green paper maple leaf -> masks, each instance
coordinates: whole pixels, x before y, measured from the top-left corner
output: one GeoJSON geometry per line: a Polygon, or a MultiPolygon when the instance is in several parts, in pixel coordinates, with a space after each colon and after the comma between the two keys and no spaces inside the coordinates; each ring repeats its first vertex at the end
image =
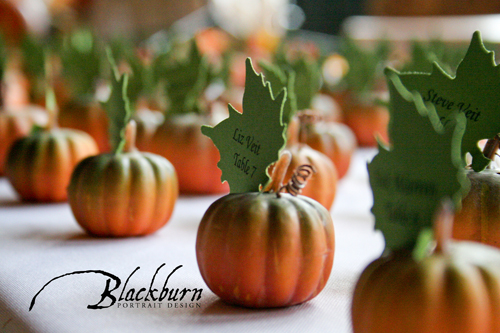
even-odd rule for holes
{"type": "Polygon", "coordinates": [[[314,97],[319,91],[321,87],[321,72],[317,62],[307,58],[305,57],[301,57],[291,64],[292,65],[292,69],[295,73],[294,92],[298,110],[304,110],[310,108],[314,97]]]}
{"type": "Polygon", "coordinates": [[[291,71],[287,71],[286,74],[278,65],[265,61],[260,61],[259,64],[263,71],[266,80],[270,82],[271,89],[274,96],[277,96],[285,87],[287,91],[287,97],[283,109],[283,122],[288,125],[290,121],[297,111],[297,103],[295,95],[295,72],[291,71]]]}
{"type": "Polygon", "coordinates": [[[390,43],[386,40],[382,40],[378,42],[374,49],[364,48],[357,42],[348,36],[344,36],[340,41],[339,52],[347,61],[349,65],[349,70],[336,87],[332,88],[336,90],[347,90],[351,92],[355,98],[361,101],[370,100],[373,91],[374,91],[383,75],[383,69],[388,59],[391,50],[390,43]]]}
{"type": "Polygon", "coordinates": [[[229,183],[231,193],[257,192],[270,180],[267,171],[268,166],[279,158],[279,152],[286,144],[285,131],[286,127],[282,121],[282,112],[284,101],[286,97],[286,90],[282,90],[279,95],[273,98],[269,82],[265,81],[263,75],[256,73],[249,58],[246,61],[246,73],[245,90],[243,100],[243,113],[239,113],[229,104],[229,117],[213,127],[203,126],[202,133],[211,138],[218,149],[221,157],[218,166],[222,172],[221,180],[229,183]]]}
{"type": "Polygon", "coordinates": [[[199,97],[209,83],[210,70],[207,58],[202,55],[197,47],[195,39],[191,39],[190,50],[186,58],[180,59],[171,59],[172,54],[168,54],[158,60],[157,67],[162,77],[166,83],[166,93],[168,97],[170,106],[168,112],[170,114],[175,114],[193,112],[200,112],[199,97]]]}
{"type": "Polygon", "coordinates": [[[457,110],[465,115],[467,119],[467,126],[462,143],[462,154],[469,152],[472,156],[472,168],[476,171],[481,171],[489,164],[490,160],[486,158],[477,146],[478,140],[493,138],[500,130],[500,114],[499,110],[500,100],[500,68],[495,63],[493,51],[487,51],[483,44],[480,33],[476,31],[473,35],[470,45],[464,58],[458,66],[455,78],[449,75],[435,62],[431,74],[415,73],[397,73],[405,87],[410,91],[417,91],[422,95],[423,100],[433,103],[441,120],[446,123],[457,110]]]}
{"type": "Polygon", "coordinates": [[[437,39],[434,39],[427,42],[424,42],[416,40],[412,41],[411,46],[411,60],[403,65],[400,71],[403,72],[412,72],[429,73],[432,71],[434,62],[438,62],[443,69],[448,73],[455,73],[458,65],[462,60],[467,50],[461,46],[448,44],[441,40],[437,39]]]}
{"type": "Polygon", "coordinates": [[[398,77],[389,72],[388,81],[390,96],[389,108],[391,115],[389,134],[392,147],[379,146],[379,152],[368,165],[369,176],[374,199],[372,210],[376,220],[375,227],[383,232],[387,249],[413,248],[421,231],[432,227],[435,214],[443,199],[450,198],[458,206],[468,184],[463,170],[464,162],[460,154],[462,136],[465,129],[465,116],[456,112],[447,124],[443,126],[432,104],[425,103],[418,93],[410,93],[401,83],[398,77]]]}
{"type": "MultiPolygon", "coordinates": [[[[310,108],[314,97],[318,93],[321,88],[321,70],[317,61],[305,54],[300,54],[294,59],[289,59],[284,52],[284,50],[279,50],[272,63],[279,68],[284,73],[294,73],[293,82],[288,82],[287,85],[293,88],[293,103],[297,110],[302,110],[310,108]]],[[[292,93],[289,90],[288,94],[292,93]]]]}
{"type": "Polygon", "coordinates": [[[140,58],[137,52],[136,46],[129,40],[124,38],[118,38],[111,41],[110,46],[114,58],[119,63],[124,62],[129,66],[130,72],[128,79],[128,90],[127,95],[133,107],[140,97],[152,98],[154,91],[153,72],[153,68],[140,58]]]}
{"type": "Polygon", "coordinates": [[[67,79],[74,94],[81,99],[91,99],[95,91],[97,81],[101,73],[101,60],[102,54],[98,39],[90,30],[85,29],[81,29],[72,33],[64,39],[63,43],[60,50],[60,54],[63,68],[63,74],[67,79]]]}
{"type": "Polygon", "coordinates": [[[111,69],[112,73],[111,78],[111,93],[108,101],[102,104],[106,111],[109,121],[109,134],[112,150],[117,154],[121,153],[125,145],[125,129],[132,116],[132,113],[129,100],[127,96],[128,84],[128,75],[126,74],[119,75],[115,62],[111,54],[111,52],[108,48],[108,58],[111,65],[111,69]]]}

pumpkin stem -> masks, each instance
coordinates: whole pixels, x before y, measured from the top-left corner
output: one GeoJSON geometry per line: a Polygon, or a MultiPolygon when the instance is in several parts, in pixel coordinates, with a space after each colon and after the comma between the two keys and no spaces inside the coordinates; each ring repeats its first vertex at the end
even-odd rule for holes
{"type": "Polygon", "coordinates": [[[295,196],[301,193],[302,189],[306,186],[308,180],[316,171],[312,165],[306,165],[302,165],[297,168],[294,172],[289,182],[281,187],[278,192],[279,193],[286,190],[289,193],[295,196]]]}
{"type": "Polygon", "coordinates": [[[500,147],[500,136],[497,134],[493,139],[489,139],[485,145],[483,151],[484,156],[489,159],[492,160],[494,159],[497,152],[500,147]]]}
{"type": "Polygon", "coordinates": [[[282,153],[279,159],[275,164],[273,170],[270,181],[265,188],[263,192],[270,192],[279,194],[280,189],[287,170],[290,164],[292,157],[291,153],[285,149],[282,153]]]}
{"type": "Polygon", "coordinates": [[[54,75],[53,68],[54,56],[48,51],[46,51],[45,56],[45,64],[44,62],[45,70],[45,105],[48,115],[48,128],[51,129],[57,127],[58,119],[58,107],[56,98],[54,90],[54,75]]]}
{"type": "Polygon", "coordinates": [[[447,200],[442,203],[442,204],[440,209],[437,214],[434,224],[434,231],[436,243],[435,253],[447,253],[448,249],[449,240],[451,239],[453,222],[454,218],[454,214],[453,207],[451,201],[447,200]]]}
{"type": "Polygon", "coordinates": [[[0,83],[0,109],[4,109],[4,99],[5,95],[6,85],[2,80],[0,83]]]}
{"type": "Polygon", "coordinates": [[[299,112],[298,115],[301,124],[313,124],[318,122],[322,120],[322,118],[320,114],[316,111],[308,109],[299,112]]]}
{"type": "Polygon", "coordinates": [[[57,127],[58,123],[58,109],[55,94],[51,86],[46,91],[46,109],[48,117],[47,127],[50,129],[57,127]]]}
{"type": "Polygon", "coordinates": [[[130,120],[125,128],[125,141],[124,152],[131,152],[136,150],[136,144],[135,146],[136,140],[137,125],[135,121],[136,120],[130,120]]]}
{"type": "Polygon", "coordinates": [[[322,119],[320,114],[313,110],[307,109],[299,112],[298,111],[299,125],[299,142],[306,142],[307,140],[305,127],[312,124],[316,124],[318,122],[322,119]]]}

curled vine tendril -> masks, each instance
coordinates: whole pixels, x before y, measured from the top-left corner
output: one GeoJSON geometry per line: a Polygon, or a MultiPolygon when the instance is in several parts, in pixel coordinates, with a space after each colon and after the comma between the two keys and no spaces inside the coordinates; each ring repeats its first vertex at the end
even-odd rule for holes
{"type": "Polygon", "coordinates": [[[286,191],[292,195],[295,196],[301,193],[302,189],[306,186],[308,180],[316,171],[312,165],[301,165],[296,169],[291,178],[289,182],[281,187],[277,193],[278,197],[282,191],[286,191]]]}

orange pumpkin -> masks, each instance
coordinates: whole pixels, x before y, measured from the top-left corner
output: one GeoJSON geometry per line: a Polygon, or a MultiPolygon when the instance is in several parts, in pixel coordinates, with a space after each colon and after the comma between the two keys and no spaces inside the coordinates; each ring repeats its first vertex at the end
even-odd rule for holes
{"type": "Polygon", "coordinates": [[[13,144],[8,154],[6,166],[6,175],[14,188],[20,195],[23,200],[32,201],[63,201],[67,199],[67,189],[73,169],[83,158],[99,153],[95,140],[85,132],[61,128],[51,128],[47,130],[41,130],[18,140],[13,144]]]}
{"type": "Polygon", "coordinates": [[[89,233],[96,236],[109,236],[120,237],[146,235],[155,232],[168,222],[172,214],[178,195],[178,185],[175,171],[171,163],[163,157],[154,154],[139,152],[133,146],[120,154],[109,153],[88,157],[79,163],[72,175],[68,191],[70,205],[77,222],[89,233]]]}
{"type": "Polygon", "coordinates": [[[300,123],[299,141],[306,144],[312,148],[319,151],[329,157],[334,164],[337,170],[339,179],[345,176],[349,168],[352,156],[357,147],[357,143],[355,135],[349,127],[341,123],[327,122],[321,121],[316,113],[312,111],[306,110],[299,115],[300,123]]]}
{"type": "Polygon", "coordinates": [[[137,124],[137,140],[136,144],[139,151],[149,151],[150,147],[154,134],[158,128],[162,124],[164,120],[164,116],[163,112],[150,109],[146,107],[141,107],[134,113],[133,118],[137,124]]]}
{"type": "Polygon", "coordinates": [[[467,175],[470,181],[470,189],[468,193],[462,200],[462,207],[456,216],[453,231],[453,235],[454,239],[475,241],[479,242],[500,248],[500,211],[499,207],[500,197],[500,176],[496,170],[484,170],[481,172],[468,171],[467,175]]]}
{"type": "MultiPolygon", "coordinates": [[[[352,305],[352,321],[354,333],[384,333],[388,332],[415,333],[429,332],[436,333],[456,332],[471,333],[491,333],[500,332],[500,252],[495,248],[472,242],[460,242],[450,243],[447,236],[441,231],[437,233],[437,245],[434,251],[423,258],[414,259],[410,250],[400,250],[372,262],[364,271],[358,281],[354,293],[352,305]]],[[[443,230],[447,227],[441,226],[443,230]]]]}
{"type": "Polygon", "coordinates": [[[231,38],[229,34],[222,29],[213,27],[208,27],[210,28],[205,28],[196,32],[195,37],[196,42],[201,54],[208,55],[210,59],[219,58],[228,50],[231,44],[231,38]]]}
{"type": "Polygon", "coordinates": [[[358,143],[360,146],[371,147],[377,146],[377,135],[385,142],[389,142],[388,131],[388,125],[390,117],[388,109],[384,106],[358,103],[348,107],[344,113],[343,120],[345,124],[351,128],[355,135],[358,143]]]}
{"type": "Polygon", "coordinates": [[[0,175],[4,174],[4,170],[7,154],[13,142],[20,138],[28,135],[34,125],[41,126],[45,126],[47,122],[47,115],[43,109],[36,107],[29,106],[13,110],[15,109],[4,110],[0,111],[0,175]]]}
{"type": "Polygon", "coordinates": [[[19,45],[27,32],[27,28],[26,23],[24,18],[20,12],[15,5],[11,1],[7,0],[0,0],[0,33],[6,41],[10,44],[15,45],[19,45]]]}
{"type": "Polygon", "coordinates": [[[83,131],[91,135],[97,143],[100,152],[109,152],[111,148],[109,143],[108,126],[108,118],[103,108],[97,101],[91,102],[82,102],[73,99],[63,105],[59,113],[58,120],[61,127],[76,129],[83,131]]]}
{"type": "Polygon", "coordinates": [[[309,180],[306,185],[302,190],[302,195],[306,196],[313,199],[323,205],[325,208],[330,209],[333,204],[336,192],[338,177],[336,169],[332,161],[325,155],[304,144],[296,144],[286,148],[292,155],[292,159],[285,176],[284,182],[289,182],[295,170],[301,165],[307,164],[312,166],[316,172],[309,180]]]}
{"type": "Polygon", "coordinates": [[[487,333],[500,332],[500,253],[496,250],[477,243],[460,242],[454,245],[448,253],[434,253],[420,261],[414,260],[410,253],[398,253],[375,260],[365,269],[356,286],[352,306],[352,320],[354,333],[398,332],[405,333],[440,332],[487,333]]]}
{"type": "Polygon", "coordinates": [[[324,287],[329,277],[333,265],[335,237],[331,215],[323,206],[308,197],[286,194],[263,192],[261,193],[247,193],[229,194],[215,201],[205,213],[199,226],[196,243],[196,252],[198,264],[201,274],[210,289],[223,300],[229,303],[250,307],[281,307],[302,303],[315,297],[324,287]]]}
{"type": "Polygon", "coordinates": [[[179,184],[179,192],[184,193],[211,194],[228,192],[229,188],[227,183],[221,183],[221,171],[217,166],[220,156],[218,151],[211,139],[205,136],[201,132],[201,126],[207,124],[214,124],[216,122],[203,116],[192,113],[192,114],[179,115],[167,117],[164,122],[157,130],[153,136],[150,147],[150,151],[166,158],[172,163],[177,172],[179,184]]]}

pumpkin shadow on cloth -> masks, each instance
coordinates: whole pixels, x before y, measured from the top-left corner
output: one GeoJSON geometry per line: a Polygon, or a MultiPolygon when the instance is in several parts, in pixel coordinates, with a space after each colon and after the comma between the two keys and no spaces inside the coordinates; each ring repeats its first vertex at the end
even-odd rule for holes
{"type": "Polygon", "coordinates": [[[27,201],[15,198],[0,198],[0,207],[17,207],[28,206],[32,207],[41,206],[45,206],[53,204],[57,204],[66,203],[64,202],[47,202],[27,201]]]}
{"type": "Polygon", "coordinates": [[[204,323],[219,322],[222,320],[225,322],[232,321],[254,320],[257,318],[262,319],[266,317],[281,317],[296,316],[298,311],[302,312],[314,310],[315,306],[309,302],[298,304],[293,306],[272,308],[251,308],[234,305],[225,302],[220,299],[216,299],[216,300],[207,305],[199,315],[199,321],[204,323]]]}

